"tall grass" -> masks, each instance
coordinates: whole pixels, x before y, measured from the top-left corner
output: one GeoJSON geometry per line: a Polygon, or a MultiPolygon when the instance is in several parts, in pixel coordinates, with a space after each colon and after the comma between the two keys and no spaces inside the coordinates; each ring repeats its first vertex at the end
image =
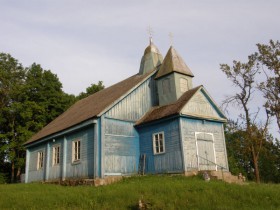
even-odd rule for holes
{"type": "Polygon", "coordinates": [[[127,178],[117,183],[111,185],[98,187],[84,186],[70,187],[46,184],[24,184],[0,185],[0,209],[137,209],[138,200],[142,199],[149,204],[150,209],[240,209],[280,209],[280,185],[266,184],[262,184],[258,185],[254,184],[243,185],[229,184],[219,181],[215,181],[205,182],[197,177],[193,177],[189,178],[181,176],[145,176],[143,177],[135,177],[127,178]]]}

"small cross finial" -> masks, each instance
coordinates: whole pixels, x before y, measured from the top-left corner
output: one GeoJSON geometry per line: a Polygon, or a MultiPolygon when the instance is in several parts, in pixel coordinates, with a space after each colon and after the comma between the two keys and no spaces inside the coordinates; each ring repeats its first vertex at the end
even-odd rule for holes
{"type": "Polygon", "coordinates": [[[152,44],[152,39],[153,31],[151,27],[149,26],[147,29],[147,31],[149,35],[150,44],[152,44]]]}
{"type": "Polygon", "coordinates": [[[173,44],[173,35],[171,32],[169,34],[170,42],[171,47],[173,44]]]}

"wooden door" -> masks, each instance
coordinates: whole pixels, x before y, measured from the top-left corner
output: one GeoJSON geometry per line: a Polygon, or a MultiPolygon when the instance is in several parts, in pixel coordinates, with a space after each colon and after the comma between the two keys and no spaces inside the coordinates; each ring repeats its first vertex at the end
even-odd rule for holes
{"type": "Polygon", "coordinates": [[[214,148],[214,142],[213,135],[214,134],[208,133],[198,132],[200,133],[196,133],[197,154],[198,168],[200,170],[216,170],[216,160],[214,148]]]}

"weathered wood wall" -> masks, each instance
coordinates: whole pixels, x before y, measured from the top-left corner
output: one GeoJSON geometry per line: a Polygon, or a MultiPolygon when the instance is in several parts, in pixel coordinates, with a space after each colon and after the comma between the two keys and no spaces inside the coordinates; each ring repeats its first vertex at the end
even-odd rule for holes
{"type": "Polygon", "coordinates": [[[104,114],[107,117],[128,121],[136,121],[139,119],[154,105],[155,101],[153,98],[152,94],[155,94],[153,88],[154,90],[154,81],[150,78],[142,84],[129,94],[123,99],[104,114]]]}
{"type": "Polygon", "coordinates": [[[213,107],[213,106],[210,102],[202,92],[198,92],[187,104],[184,108],[183,107],[182,113],[187,115],[198,116],[205,118],[213,118],[217,119],[221,117],[219,115],[217,112],[213,107]]]}
{"type": "Polygon", "coordinates": [[[55,139],[51,139],[48,141],[33,147],[28,148],[29,157],[28,164],[27,182],[39,181],[52,180],[66,178],[72,178],[79,177],[92,178],[94,175],[94,128],[92,125],[77,131],[69,134],[55,139]],[[76,140],[81,140],[81,160],[73,164],[72,159],[72,142],[76,140]],[[60,146],[60,163],[57,165],[53,165],[53,146],[58,145],[60,146]],[[38,156],[38,152],[44,151],[44,157],[43,168],[38,170],[37,168],[38,156]]]}
{"type": "Polygon", "coordinates": [[[173,119],[173,120],[151,124],[145,126],[139,127],[140,143],[140,154],[146,154],[146,166],[145,164],[146,173],[168,173],[168,172],[172,173],[183,172],[183,166],[181,148],[180,140],[179,123],[177,119],[173,119]],[[165,142],[165,153],[161,154],[154,155],[153,150],[153,134],[160,132],[164,132],[165,142]]]}
{"type": "Polygon", "coordinates": [[[185,118],[181,118],[182,132],[183,140],[183,144],[185,164],[185,171],[195,170],[198,168],[197,161],[197,154],[196,137],[195,132],[202,132],[209,133],[213,134],[214,140],[214,147],[215,151],[216,163],[217,164],[224,167],[228,170],[228,166],[226,150],[225,141],[224,136],[223,123],[217,122],[185,118]]]}
{"type": "Polygon", "coordinates": [[[176,73],[172,74],[170,74],[163,77],[159,79],[157,79],[157,87],[158,91],[159,103],[161,105],[166,105],[174,102],[181,97],[184,92],[181,91],[180,83],[180,79],[182,78],[186,79],[187,83],[187,88],[188,90],[192,88],[192,81],[191,77],[184,75],[176,73]],[[165,84],[168,83],[169,83],[169,85],[165,84]],[[165,79],[165,83],[164,81],[165,79]]]}
{"type": "Polygon", "coordinates": [[[62,137],[55,139],[55,142],[51,141],[50,140],[50,145],[49,160],[50,158],[49,165],[49,170],[48,179],[61,179],[62,177],[62,172],[63,166],[62,168],[63,160],[63,137],[62,137]],[[53,165],[53,146],[59,146],[60,148],[60,163],[57,165],[53,165]]]}
{"type": "Polygon", "coordinates": [[[102,126],[103,155],[102,155],[104,166],[103,170],[105,175],[126,174],[136,173],[138,169],[139,157],[139,139],[138,134],[134,127],[134,123],[144,115],[157,101],[155,95],[155,82],[150,78],[142,84],[124,98],[104,114],[102,126]]]}
{"type": "Polygon", "coordinates": [[[105,153],[105,175],[120,174],[127,174],[136,173],[138,168],[139,150],[139,141],[138,134],[133,126],[133,122],[128,122],[112,119],[105,119],[105,148],[104,146],[105,153]]]}
{"type": "Polygon", "coordinates": [[[45,176],[46,164],[46,156],[47,146],[46,144],[42,144],[35,147],[30,148],[29,151],[30,152],[29,159],[29,167],[28,178],[28,182],[44,180],[45,176]],[[38,170],[37,171],[38,153],[39,152],[40,152],[42,151],[44,155],[43,168],[42,168],[38,170]]]}
{"type": "Polygon", "coordinates": [[[92,178],[94,174],[94,130],[93,126],[90,126],[86,128],[72,134],[66,136],[67,142],[67,146],[66,167],[66,178],[73,178],[77,177],[81,178],[84,177],[88,178],[92,178]],[[77,163],[73,163],[72,160],[72,142],[76,140],[81,140],[81,155],[80,159],[77,163]]]}

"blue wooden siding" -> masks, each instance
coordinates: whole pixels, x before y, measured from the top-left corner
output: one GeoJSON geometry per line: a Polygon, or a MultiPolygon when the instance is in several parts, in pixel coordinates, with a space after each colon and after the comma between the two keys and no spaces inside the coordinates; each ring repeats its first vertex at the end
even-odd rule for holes
{"type": "Polygon", "coordinates": [[[155,95],[156,95],[155,81],[150,78],[126,96],[103,115],[101,128],[102,136],[102,159],[101,163],[103,167],[102,171],[102,175],[126,174],[137,173],[139,160],[139,135],[134,127],[134,123],[150,110],[151,107],[157,103],[155,95]]]}
{"type": "Polygon", "coordinates": [[[172,119],[172,120],[150,124],[138,128],[140,137],[140,154],[146,154],[146,163],[145,167],[146,169],[146,173],[174,173],[183,171],[183,166],[181,148],[180,136],[179,127],[179,123],[178,119],[172,119]],[[164,132],[165,142],[165,153],[156,155],[154,155],[153,150],[153,134],[160,132],[164,132]]]}
{"type": "Polygon", "coordinates": [[[104,140],[104,153],[103,158],[105,158],[104,163],[104,171],[105,175],[123,174],[127,174],[136,173],[138,169],[139,153],[139,139],[137,131],[134,128],[134,122],[128,122],[120,120],[104,118],[105,124],[104,122],[105,127],[104,140]]]}
{"type": "Polygon", "coordinates": [[[67,141],[66,167],[66,171],[65,178],[92,178],[94,175],[94,127],[92,126],[88,126],[88,127],[74,133],[67,135],[66,136],[67,141]],[[81,152],[80,161],[73,163],[72,158],[72,151],[73,141],[75,141],[76,140],[80,140],[81,142],[81,152]]]}
{"type": "Polygon", "coordinates": [[[216,159],[217,164],[224,167],[228,170],[227,156],[226,152],[225,141],[224,136],[223,123],[218,122],[201,120],[197,119],[182,118],[182,129],[184,154],[185,168],[186,171],[197,170],[197,152],[196,143],[195,132],[202,132],[209,133],[213,134],[214,138],[214,148],[216,159]]]}
{"type": "Polygon", "coordinates": [[[92,178],[94,175],[94,129],[93,125],[92,125],[77,131],[69,134],[55,139],[51,139],[48,141],[32,147],[28,148],[29,153],[28,164],[28,173],[27,182],[40,181],[61,179],[82,177],[87,178],[92,178]],[[80,161],[76,163],[72,163],[72,142],[75,140],[81,140],[81,156],[80,161]],[[60,161],[58,165],[53,165],[53,146],[60,146],[60,161]],[[44,154],[43,168],[38,170],[37,168],[38,154],[41,150],[44,154]]]}
{"type": "Polygon", "coordinates": [[[157,101],[153,99],[153,94],[155,94],[155,88],[154,81],[150,78],[138,87],[113,107],[105,113],[106,118],[107,117],[124,120],[129,121],[136,121],[142,117],[156,102],[157,101]]]}
{"type": "Polygon", "coordinates": [[[48,179],[52,180],[57,179],[61,179],[62,177],[62,172],[63,166],[62,168],[63,160],[63,137],[61,137],[56,139],[54,140],[56,141],[50,141],[50,145],[49,146],[50,148],[49,153],[50,151],[49,160],[49,170],[48,179]],[[53,147],[55,146],[59,146],[60,148],[59,160],[60,160],[59,164],[55,165],[54,166],[53,159],[53,147]]]}
{"type": "Polygon", "coordinates": [[[39,181],[41,181],[45,179],[46,160],[46,143],[45,145],[41,144],[42,145],[36,145],[38,146],[29,149],[30,154],[29,163],[28,178],[28,182],[39,181]],[[39,170],[37,169],[38,157],[38,152],[43,152],[44,156],[43,161],[43,168],[39,169],[39,170]]]}

